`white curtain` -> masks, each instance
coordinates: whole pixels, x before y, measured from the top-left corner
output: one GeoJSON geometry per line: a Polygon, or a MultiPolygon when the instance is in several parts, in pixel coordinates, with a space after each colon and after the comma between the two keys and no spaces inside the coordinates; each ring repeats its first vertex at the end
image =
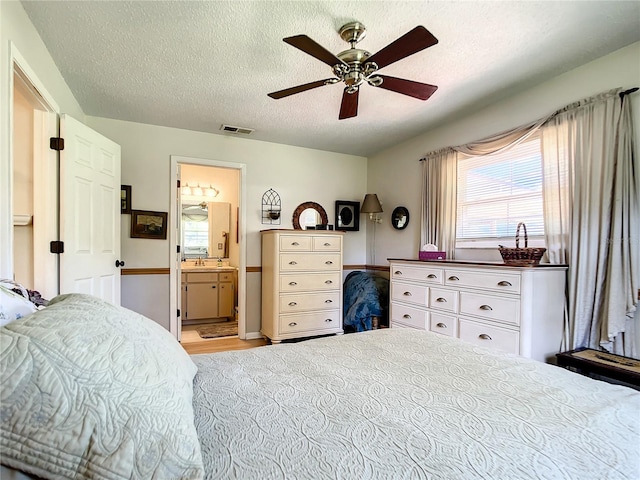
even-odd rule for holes
{"type": "Polygon", "coordinates": [[[527,139],[537,132],[548,116],[531,124],[524,125],[482,140],[464,145],[444,149],[430,153],[423,160],[423,176],[421,212],[421,245],[428,243],[434,244],[447,253],[447,258],[453,259],[455,254],[457,203],[457,163],[459,154],[468,157],[488,155],[505,151],[527,139]]]}
{"type": "Polygon", "coordinates": [[[635,357],[633,318],[637,303],[638,277],[640,273],[640,210],[638,197],[639,179],[638,165],[633,156],[633,134],[628,97],[615,90],[570,105],[550,118],[541,129],[544,183],[543,189],[546,243],[551,263],[568,263],[568,309],[564,348],[571,349],[584,346],[635,357]]]}
{"type": "Polygon", "coordinates": [[[420,245],[428,244],[435,244],[440,251],[445,251],[448,259],[453,259],[455,254],[457,203],[457,154],[455,150],[448,148],[433,153],[423,160],[423,177],[421,211],[421,238],[420,245]]]}

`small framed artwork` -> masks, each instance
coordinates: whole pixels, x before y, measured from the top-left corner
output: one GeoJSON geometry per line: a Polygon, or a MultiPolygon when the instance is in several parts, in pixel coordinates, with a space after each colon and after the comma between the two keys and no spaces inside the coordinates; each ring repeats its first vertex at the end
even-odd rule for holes
{"type": "Polygon", "coordinates": [[[121,214],[131,214],[131,185],[121,185],[121,214]]]}
{"type": "Polygon", "coordinates": [[[356,202],[337,200],[335,203],[335,226],[336,230],[351,231],[359,231],[360,202],[356,202]]]}
{"type": "Polygon", "coordinates": [[[157,212],[151,211],[131,210],[131,238],[162,239],[167,239],[167,212],[157,212]]]}

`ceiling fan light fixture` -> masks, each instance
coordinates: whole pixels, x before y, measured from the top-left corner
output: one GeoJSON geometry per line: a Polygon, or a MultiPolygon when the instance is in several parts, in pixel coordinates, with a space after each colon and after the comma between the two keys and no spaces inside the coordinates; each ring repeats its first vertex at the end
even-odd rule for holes
{"type": "Polygon", "coordinates": [[[271,98],[280,99],[326,85],[341,82],[345,84],[338,120],[342,120],[357,116],[359,86],[365,82],[374,87],[378,87],[425,101],[437,90],[436,86],[410,80],[377,74],[378,70],[423,50],[438,43],[437,39],[423,26],[416,27],[372,55],[366,50],[355,48],[356,44],[365,37],[365,26],[358,22],[351,22],[342,26],[339,31],[341,38],[350,44],[350,48],[335,55],[306,35],[297,35],[283,39],[284,42],[310,55],[331,67],[336,78],[331,78],[308,83],[267,94],[271,98]]]}

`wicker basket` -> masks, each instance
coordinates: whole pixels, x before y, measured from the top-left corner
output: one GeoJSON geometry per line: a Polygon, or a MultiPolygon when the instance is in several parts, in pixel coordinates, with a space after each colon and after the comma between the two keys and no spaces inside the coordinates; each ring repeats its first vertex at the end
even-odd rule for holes
{"type": "Polygon", "coordinates": [[[517,226],[515,239],[516,243],[516,248],[507,248],[500,245],[499,250],[505,264],[509,265],[524,266],[533,266],[538,265],[542,257],[546,251],[546,248],[528,248],[528,239],[526,225],[521,221],[517,226]],[[519,248],[519,239],[521,225],[524,230],[524,248],[519,248]]]}

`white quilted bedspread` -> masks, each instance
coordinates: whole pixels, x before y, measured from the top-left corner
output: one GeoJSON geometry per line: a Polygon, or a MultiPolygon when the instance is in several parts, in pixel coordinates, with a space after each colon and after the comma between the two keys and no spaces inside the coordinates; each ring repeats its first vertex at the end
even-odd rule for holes
{"type": "Polygon", "coordinates": [[[640,393],[631,389],[595,381],[554,366],[478,348],[458,340],[414,330],[387,329],[240,351],[192,357],[199,370],[194,382],[194,409],[207,478],[268,479],[582,479],[640,479],[640,393]]]}

